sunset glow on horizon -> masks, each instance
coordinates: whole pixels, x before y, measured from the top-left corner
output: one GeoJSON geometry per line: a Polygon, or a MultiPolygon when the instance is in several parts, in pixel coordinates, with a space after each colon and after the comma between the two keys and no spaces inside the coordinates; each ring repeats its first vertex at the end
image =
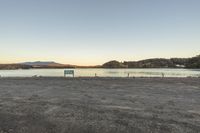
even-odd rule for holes
{"type": "Polygon", "coordinates": [[[199,9],[200,1],[196,0],[171,0],[167,1],[151,0],[144,0],[140,1],[136,0],[76,0],[72,1],[66,0],[36,0],[32,1],[26,0],[0,0],[0,58],[0,63],[15,63],[31,61],[53,61],[64,64],[87,65],[100,65],[110,60],[127,61],[135,61],[150,58],[165,58],[180,57],[180,58],[191,57],[200,54],[200,7],[199,9]]]}

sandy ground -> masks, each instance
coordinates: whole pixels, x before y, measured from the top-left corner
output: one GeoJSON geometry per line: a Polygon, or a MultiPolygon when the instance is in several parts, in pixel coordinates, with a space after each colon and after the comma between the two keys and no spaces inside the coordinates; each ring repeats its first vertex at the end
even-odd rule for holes
{"type": "Polygon", "coordinates": [[[0,78],[0,133],[200,133],[200,78],[117,78],[37,78],[0,78]]]}

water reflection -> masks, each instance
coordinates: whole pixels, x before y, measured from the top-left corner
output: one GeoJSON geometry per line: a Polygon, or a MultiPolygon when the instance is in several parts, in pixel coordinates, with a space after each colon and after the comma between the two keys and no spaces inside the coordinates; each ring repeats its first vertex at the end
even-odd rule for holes
{"type": "MultiPolygon", "coordinates": [[[[131,77],[161,77],[163,72],[165,77],[189,77],[187,76],[195,77],[199,77],[200,75],[200,69],[90,69],[86,68],[88,69],[73,69],[75,72],[75,77],[88,77],[88,76],[92,77],[96,75],[96,76],[103,77],[127,77],[128,74],[131,77]]],[[[28,70],[0,70],[0,75],[3,77],[30,77],[35,75],[40,76],[53,76],[60,77],[64,75],[64,73],[63,73],[65,69],[30,69],[28,70]]]]}

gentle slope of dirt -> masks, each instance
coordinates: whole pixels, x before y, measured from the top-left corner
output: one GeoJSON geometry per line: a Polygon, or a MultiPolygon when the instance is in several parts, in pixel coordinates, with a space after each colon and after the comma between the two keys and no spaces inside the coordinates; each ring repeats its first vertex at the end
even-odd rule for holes
{"type": "Polygon", "coordinates": [[[0,133],[135,133],[200,133],[200,78],[116,78],[0,78],[0,133]]]}

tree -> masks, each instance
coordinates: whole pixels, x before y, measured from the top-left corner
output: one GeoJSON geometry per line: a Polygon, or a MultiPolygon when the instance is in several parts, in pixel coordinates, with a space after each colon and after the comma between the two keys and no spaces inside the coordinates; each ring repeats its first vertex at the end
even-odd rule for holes
{"type": "Polygon", "coordinates": [[[198,55],[194,57],[188,59],[188,61],[186,65],[187,68],[200,68],[200,55],[198,55]]]}

